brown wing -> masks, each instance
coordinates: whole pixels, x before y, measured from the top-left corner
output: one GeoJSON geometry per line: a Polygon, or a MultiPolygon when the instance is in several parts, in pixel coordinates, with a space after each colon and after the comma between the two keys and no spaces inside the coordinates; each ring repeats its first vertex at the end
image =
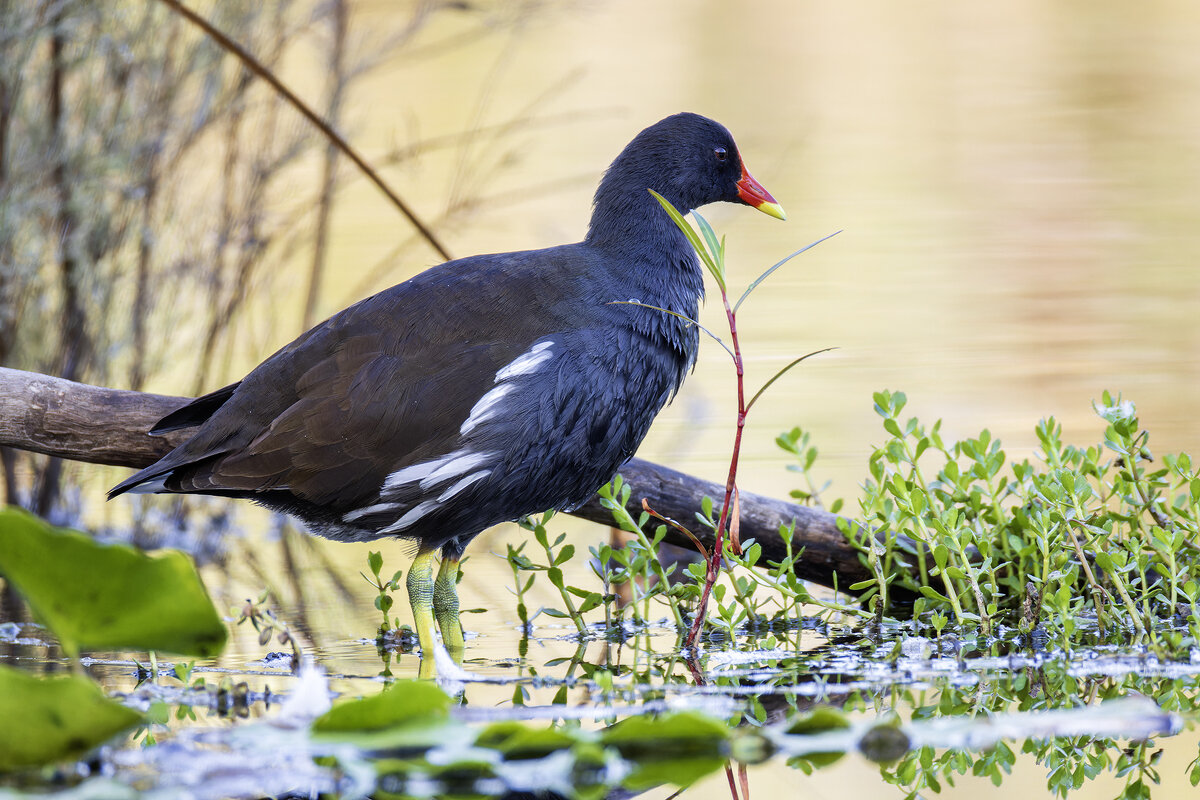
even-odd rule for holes
{"type": "Polygon", "coordinates": [[[495,374],[561,320],[533,308],[517,330],[496,322],[513,316],[493,313],[497,300],[489,295],[488,271],[505,270],[512,281],[510,257],[478,257],[473,264],[426,273],[344,310],[282,349],[249,374],[186,443],[112,490],[113,495],[156,479],[166,491],[252,496],[271,491],[288,491],[302,500],[334,510],[351,508],[377,493],[386,476],[400,467],[453,450],[461,425],[480,396],[493,387],[495,374]]]}

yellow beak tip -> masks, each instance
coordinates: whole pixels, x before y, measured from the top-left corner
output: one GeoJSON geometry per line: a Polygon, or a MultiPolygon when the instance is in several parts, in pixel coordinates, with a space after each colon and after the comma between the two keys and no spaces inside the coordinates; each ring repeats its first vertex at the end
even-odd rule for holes
{"type": "Polygon", "coordinates": [[[758,210],[777,219],[786,221],[787,217],[786,213],[780,204],[772,202],[765,202],[757,206],[758,210]]]}

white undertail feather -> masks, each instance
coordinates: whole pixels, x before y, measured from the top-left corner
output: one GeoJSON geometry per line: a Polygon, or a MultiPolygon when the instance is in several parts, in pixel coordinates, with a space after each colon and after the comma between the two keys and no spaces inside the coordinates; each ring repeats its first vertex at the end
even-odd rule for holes
{"type": "Polygon", "coordinates": [[[494,460],[497,454],[492,452],[465,452],[460,450],[455,452],[462,454],[444,464],[420,481],[420,489],[428,490],[440,483],[462,475],[489,461],[494,460]]]}

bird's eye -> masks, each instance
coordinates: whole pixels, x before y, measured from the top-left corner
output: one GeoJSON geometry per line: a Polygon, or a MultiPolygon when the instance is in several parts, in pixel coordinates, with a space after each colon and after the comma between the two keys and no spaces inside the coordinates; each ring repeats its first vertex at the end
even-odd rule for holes
{"type": "Polygon", "coordinates": [[[727,157],[727,153],[726,149],[721,147],[714,148],[714,154],[718,161],[725,161],[727,157]]]}

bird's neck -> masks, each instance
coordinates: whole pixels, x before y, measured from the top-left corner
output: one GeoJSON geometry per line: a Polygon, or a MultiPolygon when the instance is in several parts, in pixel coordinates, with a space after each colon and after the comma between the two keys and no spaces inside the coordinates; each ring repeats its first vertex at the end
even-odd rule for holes
{"type": "MultiPolygon", "coordinates": [[[[697,329],[685,319],[695,319],[704,290],[703,274],[697,258],[686,238],[655,199],[635,181],[612,181],[611,171],[596,194],[594,212],[584,245],[604,253],[603,263],[610,267],[623,295],[620,299],[634,300],[652,308],[626,306],[622,314],[641,335],[676,353],[678,374],[672,377],[676,388],[694,361],[699,343],[697,329]]],[[[683,214],[691,209],[677,206],[683,214]]]]}
{"type": "Polygon", "coordinates": [[[690,250],[686,240],[648,189],[653,186],[684,215],[691,211],[691,206],[662,183],[619,161],[607,171],[596,192],[586,240],[589,244],[612,250],[625,251],[635,249],[643,252],[651,249],[690,250]]]}
{"type": "Polygon", "coordinates": [[[693,315],[704,292],[703,276],[696,256],[687,239],[647,190],[613,189],[603,182],[596,196],[595,205],[585,244],[604,253],[608,262],[620,273],[614,276],[631,291],[631,297],[681,314],[693,315]]]}

